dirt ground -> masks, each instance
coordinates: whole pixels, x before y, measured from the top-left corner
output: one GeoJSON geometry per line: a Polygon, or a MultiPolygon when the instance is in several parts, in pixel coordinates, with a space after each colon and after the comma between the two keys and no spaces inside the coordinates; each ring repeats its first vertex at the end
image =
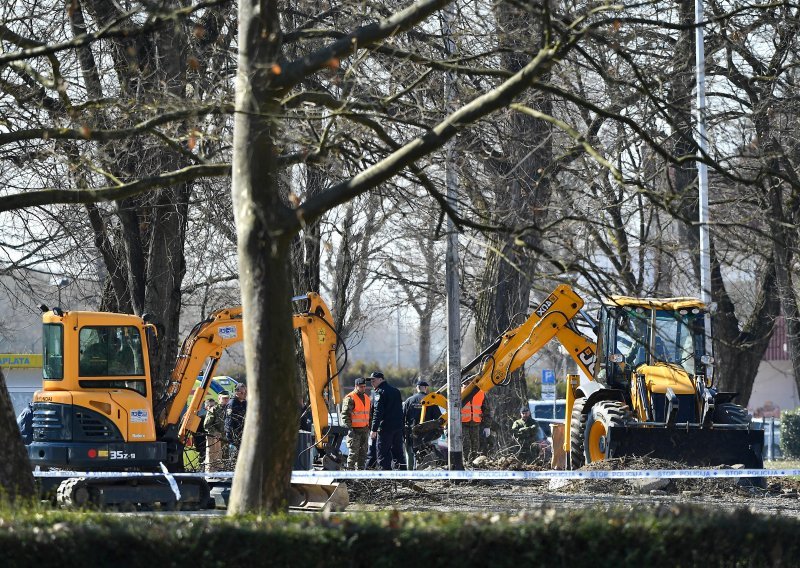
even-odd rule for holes
{"type": "MultiPolygon", "coordinates": [[[[649,480],[607,480],[455,481],[428,480],[422,481],[347,481],[351,504],[347,511],[370,511],[392,509],[400,511],[446,511],[516,513],[521,511],[542,508],[564,510],[587,508],[594,509],[660,507],[689,503],[718,510],[746,508],[757,513],[773,515],[778,514],[800,518],[800,481],[792,478],[767,478],[764,488],[748,486],[747,478],[649,480]]],[[[651,459],[629,458],[593,464],[585,469],[687,469],[683,464],[651,459]]],[[[513,459],[505,458],[495,462],[485,461],[480,469],[542,470],[542,466],[522,464],[513,459]]]]}

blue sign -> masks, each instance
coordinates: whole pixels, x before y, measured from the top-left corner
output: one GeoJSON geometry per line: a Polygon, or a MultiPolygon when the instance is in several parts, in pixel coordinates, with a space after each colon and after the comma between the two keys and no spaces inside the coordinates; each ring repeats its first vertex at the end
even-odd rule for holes
{"type": "Polygon", "coordinates": [[[555,384],[556,382],[554,371],[549,369],[542,369],[542,384],[555,384]]]}

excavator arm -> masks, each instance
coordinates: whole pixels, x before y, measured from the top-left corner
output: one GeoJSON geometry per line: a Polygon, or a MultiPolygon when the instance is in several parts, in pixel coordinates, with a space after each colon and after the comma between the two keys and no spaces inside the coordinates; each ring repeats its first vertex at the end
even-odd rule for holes
{"type": "Polygon", "coordinates": [[[335,330],[331,313],[328,307],[317,293],[310,293],[305,296],[294,297],[293,301],[307,301],[308,304],[302,312],[293,315],[293,327],[300,331],[303,350],[305,357],[310,411],[311,409],[316,447],[326,455],[338,458],[338,447],[346,430],[338,426],[329,424],[329,409],[337,407],[341,401],[336,353],[338,336],[335,330]]]}
{"type": "MultiPolygon", "coordinates": [[[[585,303],[568,285],[560,285],[531,314],[523,324],[505,333],[462,369],[461,406],[466,405],[479,390],[486,392],[507,381],[508,377],[554,338],[557,338],[584,372],[591,377],[596,356],[596,344],[580,333],[572,323],[573,318],[579,313],[585,303]],[[479,371],[469,377],[470,371],[480,363],[479,371]]],[[[426,396],[422,401],[423,407],[435,405],[447,408],[446,396],[437,391],[426,396]]],[[[442,425],[446,423],[446,413],[439,420],[442,425]]]]}
{"type": "MultiPolygon", "coordinates": [[[[218,310],[196,325],[182,344],[166,395],[166,405],[160,414],[159,427],[162,432],[181,421],[177,437],[183,444],[189,434],[197,431],[200,422],[199,411],[211,382],[214,370],[225,349],[243,339],[243,322],[241,306],[218,310]],[[192,396],[191,391],[199,374],[202,382],[192,396]],[[182,411],[191,394],[191,398],[185,412],[182,411]]],[[[331,447],[332,428],[329,424],[328,409],[338,404],[340,400],[336,354],[337,339],[330,310],[318,293],[310,293],[305,296],[295,297],[293,301],[308,301],[305,311],[293,315],[293,327],[300,330],[306,364],[307,380],[316,446],[325,453],[336,453],[331,447]]]]}
{"type": "Polygon", "coordinates": [[[188,434],[197,431],[201,419],[197,414],[209,387],[214,370],[225,349],[241,341],[243,337],[242,307],[219,309],[196,325],[182,343],[168,386],[165,407],[159,416],[158,429],[163,432],[179,422],[178,438],[183,444],[188,434]],[[185,412],[183,412],[197,378],[202,373],[201,385],[195,391],[185,412]]]}

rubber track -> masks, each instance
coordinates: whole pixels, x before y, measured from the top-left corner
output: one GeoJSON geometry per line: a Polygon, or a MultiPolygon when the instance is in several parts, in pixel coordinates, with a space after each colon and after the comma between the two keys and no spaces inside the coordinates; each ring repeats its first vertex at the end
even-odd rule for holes
{"type": "Polygon", "coordinates": [[[57,490],[56,501],[58,505],[64,508],[71,508],[80,506],[74,501],[75,493],[80,487],[84,487],[88,484],[86,478],[69,478],[60,483],[57,490]]]}
{"type": "MultiPolygon", "coordinates": [[[[121,486],[120,482],[107,478],[90,479],[86,478],[70,478],[63,481],[58,488],[56,498],[57,504],[64,508],[74,508],[86,506],[103,508],[102,504],[98,502],[97,497],[101,494],[98,490],[108,487],[121,486]],[[85,503],[76,503],[75,494],[82,486],[87,492],[87,498],[85,503]]],[[[163,502],[154,500],[152,494],[148,495],[147,488],[157,486],[162,489],[165,481],[157,482],[144,482],[140,480],[134,483],[142,491],[137,503],[127,505],[137,509],[147,509],[158,503],[163,507],[171,509],[178,507],[182,510],[193,510],[205,508],[210,498],[208,486],[204,480],[196,479],[183,479],[178,482],[182,493],[185,496],[184,489],[191,485],[199,486],[198,492],[200,501],[163,502]]],[[[113,509],[118,505],[113,504],[108,506],[113,509]]]]}

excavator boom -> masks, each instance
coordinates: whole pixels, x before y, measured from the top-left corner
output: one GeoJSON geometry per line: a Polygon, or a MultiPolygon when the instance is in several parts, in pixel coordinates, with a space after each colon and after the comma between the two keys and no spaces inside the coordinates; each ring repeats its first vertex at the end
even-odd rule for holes
{"type": "MultiPolygon", "coordinates": [[[[585,303],[568,285],[560,285],[530,314],[524,323],[500,336],[497,340],[462,369],[461,406],[466,405],[478,391],[487,392],[507,381],[509,376],[556,337],[586,374],[591,376],[596,356],[596,345],[569,326],[585,303]],[[480,363],[480,368],[474,375],[469,376],[470,371],[480,363]]],[[[446,399],[439,391],[427,395],[422,402],[423,406],[436,405],[447,409],[446,399]]],[[[431,429],[432,425],[423,423],[419,425],[419,432],[431,429]]],[[[444,426],[447,416],[443,414],[438,421],[444,426]]]]}
{"type": "Polygon", "coordinates": [[[218,310],[196,325],[182,343],[168,387],[166,397],[166,407],[160,414],[158,428],[163,432],[180,421],[179,440],[184,444],[189,433],[197,432],[201,418],[197,414],[210,386],[214,371],[225,349],[243,340],[243,323],[241,306],[218,310]],[[200,385],[194,392],[187,408],[186,403],[199,375],[202,376],[200,385]]]}

